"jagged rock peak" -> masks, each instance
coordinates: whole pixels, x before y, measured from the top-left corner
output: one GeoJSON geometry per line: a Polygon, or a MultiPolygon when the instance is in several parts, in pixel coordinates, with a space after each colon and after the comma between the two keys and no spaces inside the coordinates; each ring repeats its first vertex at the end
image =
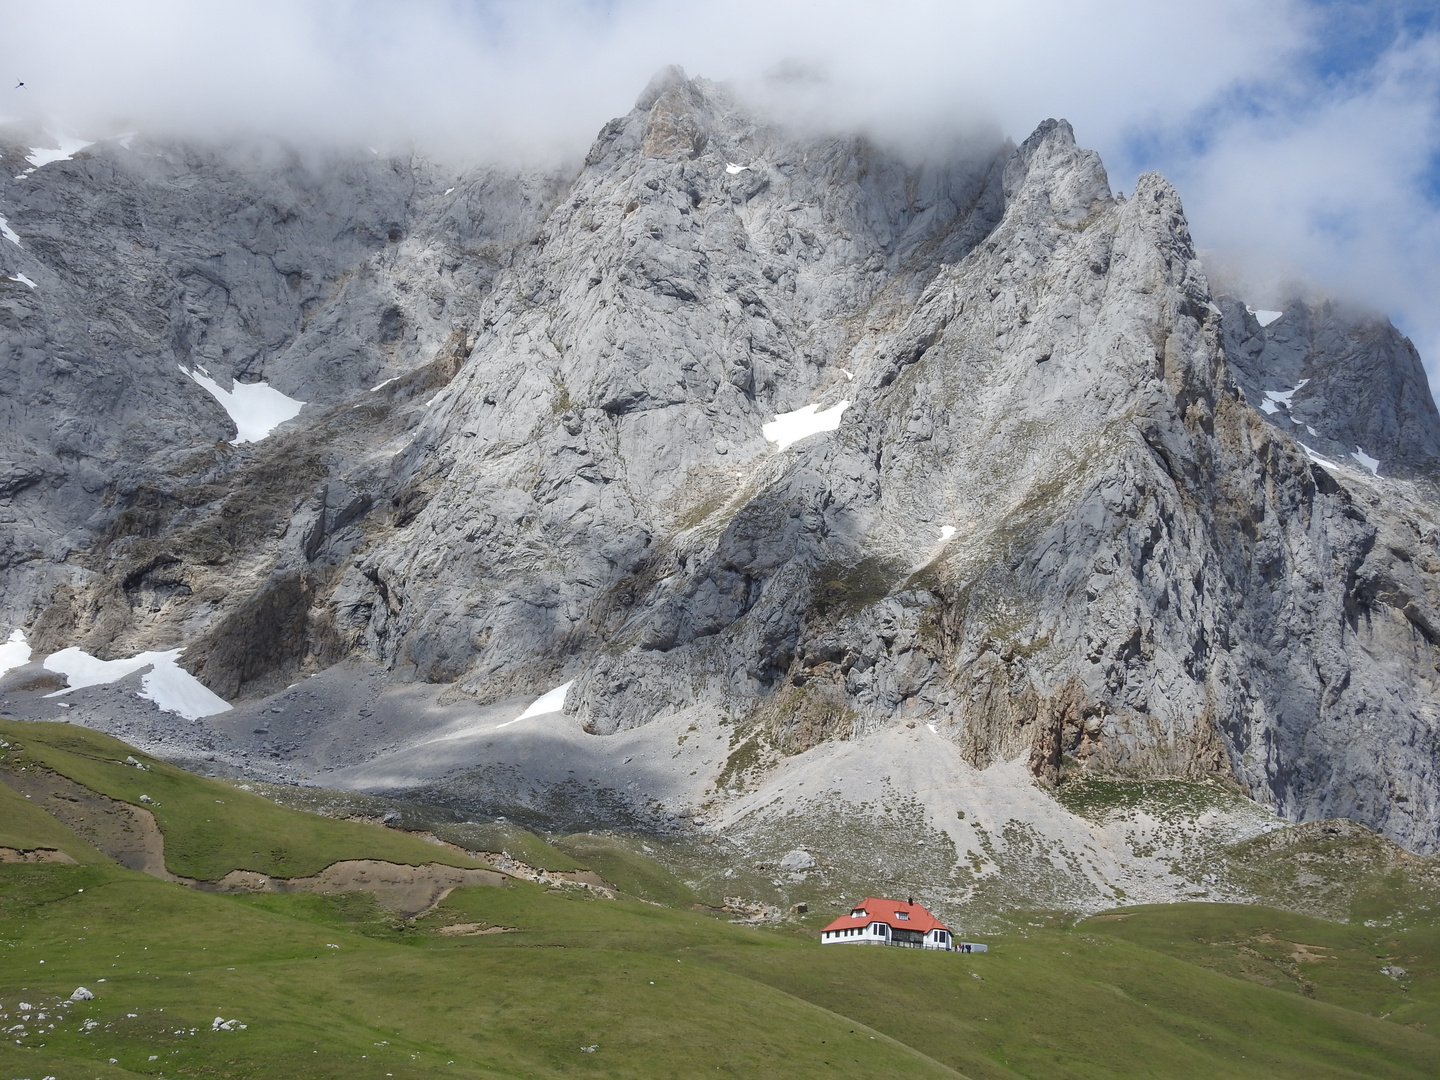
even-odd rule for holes
{"type": "Polygon", "coordinates": [[[676,65],[668,65],[658,70],[636,100],[634,109],[638,111],[649,111],[664,93],[674,88],[688,86],[690,82],[682,66],[676,65]]]}
{"type": "Polygon", "coordinates": [[[1077,147],[1071,125],[1065,120],[1047,119],[1017,148],[1005,168],[1004,189],[1007,201],[1027,213],[1048,212],[1068,224],[1078,224],[1112,197],[1107,174],[1097,152],[1077,147]]]}

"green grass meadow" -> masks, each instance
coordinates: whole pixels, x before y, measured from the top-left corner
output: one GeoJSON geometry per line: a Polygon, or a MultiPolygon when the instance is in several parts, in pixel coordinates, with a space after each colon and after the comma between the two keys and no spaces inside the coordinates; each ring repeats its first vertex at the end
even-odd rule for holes
{"type": "MultiPolygon", "coordinates": [[[[697,905],[683,885],[630,849],[598,837],[557,839],[555,856],[595,870],[622,891],[618,899],[526,882],[458,889],[415,921],[400,920],[365,894],[208,894],[119,867],[0,784],[0,847],[60,846],[81,864],[0,864],[0,1077],[374,1077],[1073,1077],[1436,1077],[1440,1071],[1440,942],[1433,922],[1371,928],[1250,906],[1193,904],[1122,909],[1077,922],[1052,916],[1018,916],[986,954],[940,954],[904,949],[821,946],[813,929],[739,927],[697,905]],[[81,984],[96,999],[60,1005],[81,984]],[[212,1031],[217,1016],[246,1027],[212,1031]]],[[[318,818],[258,800],[230,802],[233,788],[140,758],[152,771],[114,777],[129,748],[107,743],[41,748],[40,724],[4,727],[32,769],[39,762],[123,799],[139,783],[166,811],[165,837],[184,837],[180,865],[218,870],[250,857],[262,821],[307,868],[334,859],[435,847],[391,830],[318,818]],[[234,840],[213,818],[216,797],[233,807],[234,840]],[[207,863],[197,837],[212,838],[207,863]],[[203,832],[188,817],[210,815],[203,832]]]]}

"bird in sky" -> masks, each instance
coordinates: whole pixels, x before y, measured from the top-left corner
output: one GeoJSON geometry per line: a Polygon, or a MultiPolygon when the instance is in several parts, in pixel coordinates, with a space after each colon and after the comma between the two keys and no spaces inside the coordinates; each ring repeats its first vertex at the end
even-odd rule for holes
{"type": "Polygon", "coordinates": [[[26,86],[25,82],[21,80],[17,80],[16,89],[23,88],[26,86]]]}

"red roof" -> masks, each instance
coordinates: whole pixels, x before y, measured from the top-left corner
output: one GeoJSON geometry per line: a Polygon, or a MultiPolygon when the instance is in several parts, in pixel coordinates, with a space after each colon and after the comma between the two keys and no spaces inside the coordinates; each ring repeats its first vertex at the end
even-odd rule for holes
{"type": "Polygon", "coordinates": [[[922,905],[891,899],[867,897],[850,912],[836,919],[824,927],[824,931],[863,927],[877,921],[887,923],[893,928],[910,929],[925,933],[935,929],[949,930],[922,905]]]}

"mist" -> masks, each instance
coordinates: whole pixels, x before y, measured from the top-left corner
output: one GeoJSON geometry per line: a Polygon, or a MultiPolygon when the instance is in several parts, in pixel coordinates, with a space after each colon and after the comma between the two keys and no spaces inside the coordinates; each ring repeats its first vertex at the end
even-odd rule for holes
{"type": "Polygon", "coordinates": [[[723,83],[782,123],[860,132],[915,152],[996,128],[1018,142],[1049,115],[1070,119],[1081,143],[1101,151],[1114,186],[1129,191],[1141,171],[1158,168],[1181,189],[1197,242],[1263,305],[1276,305],[1300,288],[1332,292],[1386,312],[1415,340],[1434,373],[1440,370],[1440,171],[1440,21],[1429,4],[1395,0],[1217,0],[1178,6],[1143,0],[897,0],[872,2],[580,0],[425,0],[403,4],[370,0],[260,0],[228,7],[173,0],[0,2],[0,117],[93,138],[130,130],[220,140],[264,133],[305,145],[415,146],[435,156],[541,165],[579,157],[605,121],[628,110],[653,73],[669,63],[723,83]]]}

